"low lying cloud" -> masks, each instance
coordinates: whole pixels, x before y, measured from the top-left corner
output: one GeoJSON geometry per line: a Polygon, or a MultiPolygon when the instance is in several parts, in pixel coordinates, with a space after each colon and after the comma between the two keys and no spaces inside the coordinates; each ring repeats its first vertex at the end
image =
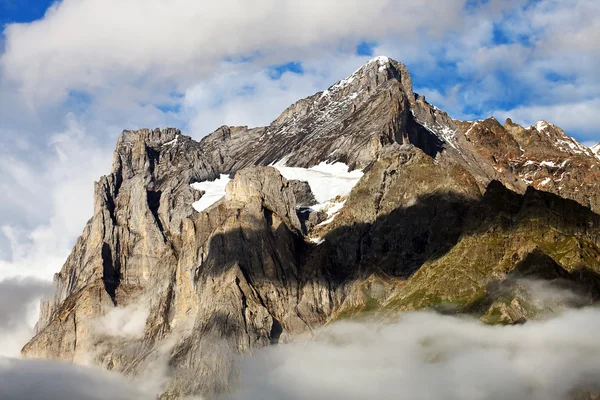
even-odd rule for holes
{"type": "Polygon", "coordinates": [[[136,303],[123,307],[114,307],[103,316],[97,320],[95,326],[97,333],[115,337],[130,338],[139,338],[143,337],[146,320],[149,314],[149,309],[141,304],[136,303]]]}
{"type": "Polygon", "coordinates": [[[506,399],[551,400],[571,400],[578,390],[600,391],[600,343],[596,335],[600,327],[600,309],[590,308],[565,312],[545,321],[531,322],[517,326],[487,326],[475,319],[447,316],[426,312],[402,314],[396,324],[382,325],[345,322],[332,325],[314,341],[307,344],[295,344],[266,349],[245,362],[243,389],[225,399],[345,399],[393,399],[502,400],[506,399]]]}
{"type": "Polygon", "coordinates": [[[0,397],[4,400],[139,400],[153,399],[153,397],[140,392],[131,384],[118,374],[57,362],[41,360],[20,360],[0,357],[0,397]]]}
{"type": "Polygon", "coordinates": [[[14,278],[0,281],[0,356],[18,356],[22,347],[33,335],[33,327],[37,321],[40,299],[45,296],[51,294],[53,285],[49,282],[33,279],[22,279],[14,278]]]}
{"type": "MultiPolygon", "coordinates": [[[[431,312],[400,313],[395,322],[386,324],[373,322],[338,322],[323,329],[312,341],[271,347],[257,351],[254,356],[241,361],[242,377],[238,392],[222,396],[220,400],[311,400],[326,399],[331,400],[398,399],[425,400],[441,398],[451,400],[558,400],[589,399],[573,396],[600,392],[600,343],[596,337],[600,327],[600,308],[585,308],[552,314],[548,319],[515,326],[489,326],[474,318],[465,316],[446,316],[431,312]]],[[[131,381],[113,373],[45,360],[21,360],[0,358],[0,398],[10,400],[86,400],[107,399],[150,400],[162,392],[171,373],[168,363],[172,343],[165,342],[164,351],[148,370],[131,381]]],[[[114,326],[108,328],[113,336],[121,334],[134,335],[138,331],[125,329],[125,317],[129,316],[133,322],[144,314],[141,306],[110,311],[105,318],[114,326]]],[[[572,299],[571,295],[552,287],[532,283],[534,293],[541,293],[544,301],[572,299]]]]}

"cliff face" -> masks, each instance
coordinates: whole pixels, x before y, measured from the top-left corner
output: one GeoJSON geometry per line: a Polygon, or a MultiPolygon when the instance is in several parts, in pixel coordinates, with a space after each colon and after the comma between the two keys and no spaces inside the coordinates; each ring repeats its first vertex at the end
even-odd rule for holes
{"type": "Polygon", "coordinates": [[[566,280],[591,303],[600,295],[597,275],[600,271],[600,158],[555,126],[542,122],[526,129],[507,120],[503,126],[494,119],[474,122],[457,121],[413,93],[409,72],[401,63],[379,56],[327,90],[293,104],[267,128],[222,127],[198,143],[173,129],[124,131],[117,144],[111,173],[101,178],[95,185],[94,214],[56,279],[55,298],[43,303],[35,337],[23,348],[23,355],[95,364],[136,377],[158,368],[166,368],[168,379],[161,384],[162,399],[179,398],[191,394],[211,395],[230,390],[236,382],[235,357],[258,348],[306,337],[331,320],[353,316],[362,311],[404,310],[431,306],[476,313],[487,321],[509,323],[536,316],[524,310],[511,282],[520,275],[566,280]],[[325,186],[348,185],[348,176],[323,179],[329,173],[324,163],[340,162],[365,173],[351,191],[335,193],[325,186]],[[192,204],[210,193],[194,190],[192,182],[226,182],[226,174],[232,178],[217,202],[196,212],[192,204]],[[282,177],[290,173],[322,179],[307,183],[282,177]]]}

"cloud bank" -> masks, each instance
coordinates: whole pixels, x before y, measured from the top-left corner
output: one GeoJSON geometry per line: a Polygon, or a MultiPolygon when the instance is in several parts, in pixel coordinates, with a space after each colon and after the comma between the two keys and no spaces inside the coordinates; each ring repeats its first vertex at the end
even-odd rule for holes
{"type": "Polygon", "coordinates": [[[0,357],[0,393],[3,400],[103,400],[107,399],[116,400],[149,400],[153,397],[140,392],[133,385],[117,374],[68,364],[44,360],[19,360],[0,357]]]}
{"type": "MultiPolygon", "coordinates": [[[[583,298],[561,286],[542,281],[519,281],[538,307],[563,311],[542,313],[544,320],[531,320],[520,326],[489,326],[470,316],[450,316],[429,312],[410,312],[398,314],[391,322],[365,321],[340,321],[320,329],[312,340],[260,349],[251,357],[240,358],[238,365],[242,372],[237,392],[221,396],[219,400],[309,400],[327,399],[332,400],[396,399],[501,400],[505,399],[540,400],[577,400],[590,398],[573,396],[600,393],[600,344],[596,338],[600,326],[600,308],[564,309],[566,304],[582,304],[583,298]]],[[[169,340],[162,344],[159,355],[142,374],[129,380],[119,375],[95,369],[44,360],[19,360],[0,357],[0,397],[8,399],[57,400],[132,399],[151,400],[164,391],[171,375],[169,360],[174,342],[169,340]]],[[[125,340],[142,340],[147,310],[140,303],[112,309],[93,326],[97,334],[125,340]]],[[[13,325],[19,310],[0,309],[7,326],[13,325]]],[[[0,285],[1,293],[7,293],[6,286],[0,285]]]]}
{"type": "Polygon", "coordinates": [[[570,400],[584,390],[600,392],[600,344],[597,339],[597,333],[600,328],[600,310],[592,308],[565,312],[545,321],[505,327],[483,325],[479,321],[424,312],[401,314],[397,323],[390,325],[379,325],[347,322],[335,324],[320,334],[315,341],[305,344],[284,345],[264,350],[245,362],[243,388],[238,393],[222,398],[227,400],[324,399],[334,400],[393,399],[502,400],[506,399],[549,400],[570,400]]]}

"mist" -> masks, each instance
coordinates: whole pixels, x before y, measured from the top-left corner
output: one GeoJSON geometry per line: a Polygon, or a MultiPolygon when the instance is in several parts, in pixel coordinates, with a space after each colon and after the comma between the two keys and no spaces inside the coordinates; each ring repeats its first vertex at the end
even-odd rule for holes
{"type": "Polygon", "coordinates": [[[551,400],[574,399],[576,395],[600,390],[600,310],[595,308],[566,311],[543,321],[531,321],[522,325],[510,326],[488,326],[471,317],[445,316],[431,312],[402,313],[395,324],[383,325],[371,323],[343,322],[333,324],[309,343],[284,345],[259,351],[255,356],[244,361],[241,390],[222,399],[270,400],[281,399],[381,399],[393,399],[502,400],[506,399],[551,400]]]}
{"type": "Polygon", "coordinates": [[[0,357],[0,399],[5,400],[138,400],[152,399],[153,397],[139,391],[123,377],[117,374],[70,364],[45,360],[21,360],[0,357]]]}
{"type": "Polygon", "coordinates": [[[8,278],[10,279],[0,280],[0,356],[8,356],[15,357],[19,355],[22,347],[34,334],[34,325],[37,320],[39,313],[39,302],[45,296],[51,294],[53,288],[51,282],[44,281],[31,278],[8,278]]]}
{"type": "MultiPolygon", "coordinates": [[[[442,398],[448,400],[589,400],[589,393],[600,393],[600,307],[566,308],[570,305],[580,306],[585,298],[565,288],[546,282],[523,280],[518,282],[543,312],[539,320],[530,320],[522,325],[494,326],[484,324],[475,317],[463,315],[443,315],[430,311],[400,313],[389,323],[360,320],[340,321],[319,329],[310,341],[268,347],[239,360],[241,379],[236,392],[222,396],[219,400],[319,400],[398,399],[425,400],[442,398]]],[[[164,343],[165,351],[147,371],[133,380],[98,369],[45,360],[23,360],[0,357],[0,397],[4,400],[87,400],[106,399],[151,400],[163,392],[171,374],[169,363],[173,343],[164,343]]],[[[128,340],[141,338],[148,311],[143,304],[133,304],[127,307],[113,309],[97,321],[98,333],[128,340]]],[[[13,290],[3,290],[4,298],[25,296],[24,303],[37,292],[35,283],[13,282],[13,290]]],[[[18,311],[5,304],[3,328],[21,325],[18,311]]]]}

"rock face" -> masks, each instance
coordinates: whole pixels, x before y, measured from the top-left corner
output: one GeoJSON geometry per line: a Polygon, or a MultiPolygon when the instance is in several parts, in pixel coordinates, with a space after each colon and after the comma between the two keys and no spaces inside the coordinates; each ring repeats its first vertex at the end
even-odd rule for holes
{"type": "Polygon", "coordinates": [[[352,317],[363,311],[407,310],[424,307],[475,313],[488,323],[520,323],[560,304],[535,304],[521,280],[531,278],[562,282],[581,295],[577,304],[590,304],[600,297],[600,157],[553,125],[542,121],[531,127],[522,127],[509,120],[503,125],[493,118],[476,122],[456,121],[412,92],[411,78],[404,64],[379,56],[330,88],[293,104],[266,128],[222,127],[198,143],[174,129],[125,131],[118,140],[111,173],[95,183],[94,213],[61,271],[55,275],[56,291],[53,299],[43,302],[35,337],[23,348],[23,355],[95,364],[134,377],[166,369],[158,388],[164,400],[198,394],[210,396],[236,388],[236,358],[255,349],[312,335],[316,328],[336,319],[352,317]],[[303,181],[286,180],[272,164],[308,168],[323,162],[342,162],[365,173],[350,193],[319,205],[314,193],[320,188],[303,181]],[[203,195],[189,184],[217,179],[223,173],[231,176],[225,196],[200,213],[191,207],[203,195]]]}

